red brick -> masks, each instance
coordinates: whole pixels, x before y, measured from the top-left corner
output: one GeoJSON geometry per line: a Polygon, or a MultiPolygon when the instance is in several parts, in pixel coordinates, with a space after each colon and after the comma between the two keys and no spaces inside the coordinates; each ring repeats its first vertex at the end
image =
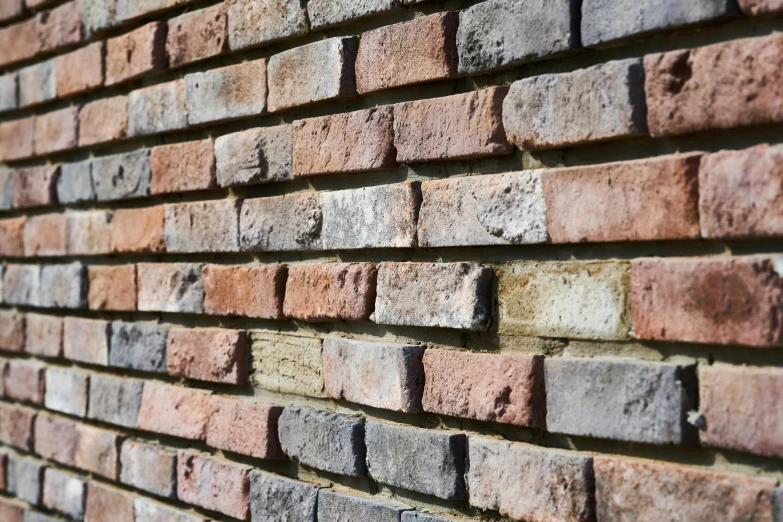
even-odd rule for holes
{"type": "Polygon", "coordinates": [[[38,405],[42,405],[43,403],[45,388],[45,373],[46,369],[45,365],[31,361],[17,359],[9,361],[8,367],[4,379],[5,395],[10,398],[18,401],[27,402],[38,405]]]}
{"type": "Polygon", "coordinates": [[[62,356],[63,352],[63,317],[30,313],[25,315],[26,323],[25,352],[39,356],[56,358],[62,356]]]}
{"type": "Polygon", "coordinates": [[[79,43],[82,39],[82,19],[80,1],[71,1],[49,11],[40,13],[37,18],[36,39],[40,52],[53,51],[63,47],[79,43]]]}
{"type": "Polygon", "coordinates": [[[94,89],[103,85],[104,81],[104,66],[105,46],[104,42],[97,42],[72,52],[58,57],[54,61],[56,91],[58,98],[94,89]]]}
{"type": "Polygon", "coordinates": [[[120,479],[122,483],[126,484],[161,497],[174,497],[176,493],[176,453],[162,446],[134,440],[127,440],[122,443],[121,454],[121,465],[122,469],[120,479]]]}
{"type": "Polygon", "coordinates": [[[43,155],[75,148],[78,142],[78,107],[73,106],[35,117],[35,155],[43,155]]]}
{"type": "Polygon", "coordinates": [[[293,176],[306,176],[320,174],[382,170],[396,168],[392,107],[387,106],[344,114],[333,115],[296,121],[293,125],[293,176]]]}
{"type": "Polygon", "coordinates": [[[366,32],[361,35],[356,62],[356,83],[358,93],[365,93],[453,77],[457,76],[458,56],[456,42],[456,36],[459,19],[458,12],[446,12],[432,15],[366,32]]]}
{"type": "Polygon", "coordinates": [[[119,468],[119,448],[123,438],[118,433],[86,425],[61,417],[57,417],[47,414],[39,414],[35,423],[35,452],[42,457],[53,460],[59,463],[97,474],[113,480],[117,479],[119,468]]]}
{"type": "Polygon", "coordinates": [[[0,124],[0,161],[20,159],[33,156],[34,151],[35,133],[35,117],[30,117],[22,119],[9,121],[0,124]]]}
{"type": "Polygon", "coordinates": [[[712,129],[725,129],[783,121],[783,35],[775,34],[770,36],[732,41],[689,50],[676,51],[645,56],[644,61],[646,75],[645,86],[647,99],[649,131],[654,137],[694,133],[712,129]]]}
{"type": "Polygon", "coordinates": [[[206,440],[207,424],[212,412],[210,404],[210,393],[162,383],[147,381],[144,386],[138,419],[137,428],[144,430],[188,439],[201,440],[206,440]]]}
{"type": "Polygon", "coordinates": [[[166,53],[168,57],[170,67],[176,67],[222,54],[228,50],[228,43],[227,8],[223,2],[211,7],[187,13],[172,19],[168,23],[168,33],[166,43],[166,53]]]}
{"type": "Polygon", "coordinates": [[[0,4],[0,20],[5,21],[15,18],[23,14],[24,10],[24,0],[6,0],[0,4]]]}
{"type": "Polygon", "coordinates": [[[424,355],[425,384],[422,404],[425,411],[440,414],[535,428],[546,428],[546,396],[544,380],[544,360],[542,356],[518,354],[493,354],[462,352],[450,350],[427,350],[424,355]]]}
{"type": "Polygon", "coordinates": [[[512,153],[513,147],[507,141],[502,121],[502,102],[509,88],[499,87],[440,98],[417,101],[394,105],[395,145],[397,149],[397,161],[402,163],[459,159],[512,153]]]}
{"type": "Polygon", "coordinates": [[[110,325],[109,321],[88,319],[73,317],[65,317],[63,328],[63,355],[66,359],[76,361],[104,366],[108,365],[109,359],[109,333],[110,325]]]}
{"type": "Polygon", "coordinates": [[[20,257],[24,255],[24,233],[27,217],[14,218],[0,220],[0,256],[5,257],[20,257]]]}
{"type": "Polygon", "coordinates": [[[247,519],[249,514],[250,492],[249,467],[220,460],[202,454],[186,451],[178,451],[177,497],[184,502],[243,520],[247,519]]]}
{"type": "Polygon", "coordinates": [[[31,58],[38,52],[39,48],[40,42],[37,38],[37,19],[34,18],[0,29],[0,66],[3,66],[31,58]]]}
{"type": "Polygon", "coordinates": [[[128,133],[128,96],[117,96],[97,100],[83,105],[79,112],[79,146],[86,146],[120,140],[125,138],[128,133]]]}
{"type": "Polygon", "coordinates": [[[105,486],[96,482],[90,481],[87,486],[87,491],[84,522],[134,522],[134,498],[121,490],[105,486]]]}
{"type": "Polygon", "coordinates": [[[53,256],[63,256],[67,253],[68,227],[68,220],[66,214],[50,214],[46,215],[31,216],[27,221],[24,232],[24,251],[26,257],[53,256]]]}
{"type": "Polygon", "coordinates": [[[244,331],[213,328],[173,328],[169,330],[166,345],[167,372],[173,376],[205,381],[233,384],[243,384],[247,383],[249,354],[247,337],[244,331]]]}
{"type": "Polygon", "coordinates": [[[48,5],[54,4],[56,0],[24,0],[25,5],[30,9],[37,10],[48,5]]]}
{"type": "Polygon", "coordinates": [[[112,236],[111,243],[112,251],[116,253],[157,253],[165,251],[164,229],[165,215],[164,206],[159,206],[136,209],[120,209],[115,212],[112,224],[112,236]]]}
{"type": "Polygon", "coordinates": [[[214,396],[211,399],[211,406],[214,412],[208,424],[206,441],[209,446],[223,450],[263,459],[278,459],[285,458],[280,445],[277,428],[278,419],[284,409],[280,406],[244,401],[226,397],[214,396]]]}
{"type": "Polygon", "coordinates": [[[115,38],[107,39],[106,48],[106,86],[113,85],[136,78],[152,71],[161,70],[167,68],[167,60],[165,52],[167,26],[165,22],[151,22],[135,30],[115,38]]]}
{"type": "Polygon", "coordinates": [[[289,267],[289,272],[284,303],[284,312],[286,317],[308,321],[345,320],[368,320],[374,309],[377,272],[375,265],[371,263],[334,263],[330,264],[299,265],[289,267]]]}
{"type": "Polygon", "coordinates": [[[288,271],[285,265],[254,266],[250,267],[238,266],[207,265],[202,269],[202,277],[205,294],[204,307],[205,313],[212,315],[232,315],[268,319],[283,319],[283,304],[288,271]]]}
{"type": "Polygon", "coordinates": [[[136,310],[136,297],[137,293],[136,276],[136,267],[133,263],[129,265],[107,266],[88,266],[89,283],[88,300],[90,310],[131,311],[136,310]]]}
{"type": "Polygon", "coordinates": [[[24,451],[31,451],[33,446],[33,433],[34,423],[37,415],[36,411],[25,407],[0,402],[0,443],[5,444],[24,451]]]}
{"type": "Polygon", "coordinates": [[[597,519],[603,521],[624,522],[653,520],[663,522],[687,521],[692,522],[737,521],[746,520],[773,522],[770,497],[776,480],[721,473],[695,468],[598,456],[594,460],[596,491],[597,519]]]}
{"type": "Polygon", "coordinates": [[[210,139],[203,141],[193,141],[155,147],[151,149],[150,162],[151,173],[150,194],[159,194],[210,189],[216,187],[216,178],[214,146],[214,142],[210,139]]]}
{"type": "Polygon", "coordinates": [[[25,337],[25,316],[15,312],[7,310],[0,310],[0,350],[12,352],[20,352],[24,349],[25,337]]]}
{"type": "Polygon", "coordinates": [[[77,425],[74,421],[61,417],[57,417],[43,413],[38,415],[35,421],[35,452],[42,457],[70,466],[75,466],[75,458],[79,444],[79,434],[77,425]]]}
{"type": "Polygon", "coordinates": [[[56,187],[60,169],[56,166],[42,166],[40,167],[33,167],[17,170],[14,177],[14,191],[13,208],[24,208],[53,205],[57,203],[56,187]]]}
{"type": "Polygon", "coordinates": [[[783,0],[739,0],[739,5],[743,12],[749,15],[760,15],[773,13],[783,11],[783,0]]]}
{"type": "Polygon", "coordinates": [[[114,480],[118,480],[119,468],[119,459],[120,447],[124,437],[116,432],[90,426],[78,424],[79,443],[75,458],[75,467],[114,480]]]}
{"type": "Polygon", "coordinates": [[[777,257],[749,256],[736,257],[660,259],[654,258],[633,261],[631,273],[631,302],[635,334],[640,339],[720,344],[736,344],[763,347],[783,347],[783,282],[778,274],[777,257]]]}
{"type": "Polygon", "coordinates": [[[12,499],[0,498],[0,520],[7,522],[23,522],[25,509],[24,511],[25,504],[12,499]]]}

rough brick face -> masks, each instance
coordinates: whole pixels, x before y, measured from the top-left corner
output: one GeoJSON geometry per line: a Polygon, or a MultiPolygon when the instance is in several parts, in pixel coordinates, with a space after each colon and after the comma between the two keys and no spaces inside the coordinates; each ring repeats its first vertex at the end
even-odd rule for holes
{"type": "Polygon", "coordinates": [[[60,170],[58,167],[34,167],[17,170],[14,175],[13,208],[24,208],[53,205],[57,203],[56,185],[60,170]]]}
{"type": "Polygon", "coordinates": [[[283,411],[282,407],[259,403],[239,400],[227,397],[212,396],[211,401],[212,414],[207,428],[206,441],[209,446],[223,450],[263,459],[277,459],[284,458],[278,437],[278,420],[283,411]]]}
{"type": "Polygon", "coordinates": [[[238,50],[302,34],[308,31],[307,9],[302,4],[285,0],[229,0],[228,5],[228,21],[229,43],[232,50],[238,50]]]}
{"type": "Polygon", "coordinates": [[[204,455],[179,450],[178,455],[177,486],[177,495],[180,500],[234,517],[243,520],[247,519],[249,513],[250,495],[249,467],[223,461],[204,455]]]}
{"type": "Polygon", "coordinates": [[[166,356],[168,373],[173,376],[213,382],[233,384],[243,384],[247,381],[248,369],[248,346],[246,333],[242,331],[212,328],[179,329],[171,328],[166,343],[166,356]]]}
{"type": "Polygon", "coordinates": [[[29,157],[33,155],[35,139],[35,117],[29,117],[22,119],[7,121],[0,124],[0,160],[11,160],[29,157]]]}
{"type": "Polygon", "coordinates": [[[201,281],[201,265],[193,263],[177,263],[167,264],[139,263],[137,267],[138,295],[138,309],[144,311],[160,311],[180,313],[203,313],[204,290],[201,281]]]}
{"type": "Polygon", "coordinates": [[[87,486],[87,492],[85,506],[85,522],[126,522],[134,520],[133,503],[133,498],[117,489],[108,487],[91,481],[87,486]]]}
{"type": "Polygon", "coordinates": [[[168,33],[166,43],[166,52],[170,67],[177,67],[221,54],[228,49],[227,26],[227,14],[225,5],[221,3],[208,8],[192,11],[170,20],[168,24],[168,33]]]}
{"type": "Polygon", "coordinates": [[[36,411],[25,407],[4,403],[0,403],[0,442],[18,449],[25,451],[31,451],[33,446],[33,428],[36,417],[36,411]]]}
{"type": "Polygon", "coordinates": [[[139,322],[135,323],[115,321],[111,325],[110,353],[109,364],[114,367],[127,368],[151,372],[166,372],[167,365],[166,358],[166,342],[168,331],[168,326],[139,322]]]}
{"type": "Polygon", "coordinates": [[[320,339],[287,335],[255,333],[253,345],[253,379],[255,384],[270,391],[318,397],[323,396],[324,385],[322,355],[322,343],[320,339]]]}
{"type": "Polygon", "coordinates": [[[88,305],[91,310],[129,311],[136,311],[136,296],[137,292],[136,281],[136,266],[132,265],[106,266],[90,266],[88,270],[89,284],[88,305]]]}
{"type": "Polygon", "coordinates": [[[91,166],[93,186],[98,200],[112,200],[149,196],[149,188],[151,175],[150,170],[150,149],[141,149],[131,152],[101,157],[92,161],[91,166]]]}
{"type": "Polygon", "coordinates": [[[28,257],[51,256],[64,256],[67,250],[68,230],[68,219],[65,214],[49,214],[29,217],[24,230],[24,254],[28,257]]]}
{"type": "Polygon", "coordinates": [[[63,321],[62,317],[29,313],[25,317],[25,324],[26,328],[25,337],[25,352],[35,355],[46,357],[58,357],[62,356],[63,350],[63,321]]]}
{"type": "Polygon", "coordinates": [[[188,439],[205,440],[211,409],[209,393],[151,381],[145,383],[138,418],[138,429],[164,434],[188,439]]]}
{"type": "Polygon", "coordinates": [[[373,311],[375,297],[376,267],[370,263],[336,263],[319,265],[299,265],[289,267],[289,273],[284,304],[284,313],[287,317],[307,321],[346,320],[367,320],[373,311]]]}
{"type": "Polygon", "coordinates": [[[41,52],[53,51],[63,47],[79,43],[82,39],[82,23],[81,8],[79,2],[69,2],[54,9],[38,14],[36,28],[37,49],[41,52]]]}
{"type": "Polygon", "coordinates": [[[319,195],[306,193],[274,197],[243,200],[240,212],[240,243],[242,251],[287,251],[315,250],[322,248],[321,235],[323,220],[319,195]]]}
{"type": "Polygon", "coordinates": [[[106,43],[106,85],[109,86],[133,79],[150,72],[167,68],[167,59],[165,51],[167,24],[159,22],[152,22],[135,30],[115,38],[108,39],[106,43]]]}
{"type": "Polygon", "coordinates": [[[217,166],[217,179],[220,187],[282,181],[292,178],[293,161],[292,157],[293,139],[292,127],[288,125],[252,129],[222,136],[216,139],[214,148],[217,166]]]}
{"type": "Polygon", "coordinates": [[[161,205],[140,209],[120,209],[115,212],[112,223],[112,233],[111,244],[113,252],[122,253],[157,253],[165,250],[164,228],[165,218],[165,208],[161,205]]]}
{"type": "Polygon", "coordinates": [[[82,417],[86,416],[89,378],[86,373],[76,370],[56,368],[49,368],[46,373],[46,391],[44,404],[47,409],[75,416],[82,417]]]}
{"type": "Polygon", "coordinates": [[[45,386],[45,379],[46,367],[39,363],[33,361],[19,360],[11,360],[8,364],[4,377],[5,395],[14,400],[39,405],[43,405],[45,386]]]}
{"type": "Polygon", "coordinates": [[[254,470],[250,474],[251,486],[250,492],[251,500],[251,520],[264,521],[272,521],[283,512],[290,522],[311,522],[315,520],[317,509],[318,498],[320,487],[254,470]]]}
{"type": "Polygon", "coordinates": [[[69,255],[104,255],[110,253],[111,227],[112,213],[100,210],[63,215],[67,220],[67,251],[69,255]]]}
{"type": "Polygon", "coordinates": [[[176,497],[176,478],[177,468],[176,453],[154,445],[132,440],[127,440],[122,444],[121,453],[121,465],[122,469],[120,479],[122,483],[135,487],[161,497],[176,497]]]}
{"type": "Polygon", "coordinates": [[[7,257],[20,257],[24,255],[24,233],[26,226],[27,218],[22,217],[20,218],[6,219],[0,220],[0,255],[7,257]]]}
{"type": "Polygon", "coordinates": [[[78,107],[69,107],[35,117],[35,155],[43,155],[75,148],[78,141],[78,107]]]}
{"type": "Polygon", "coordinates": [[[109,348],[110,326],[108,321],[67,317],[63,321],[63,355],[66,359],[91,364],[103,366],[107,365],[109,361],[109,348]]]}
{"type": "Polygon", "coordinates": [[[167,252],[176,253],[201,252],[234,252],[239,250],[239,200],[222,200],[224,201],[175,204],[165,205],[165,227],[164,232],[167,252]]]}
{"type": "Polygon", "coordinates": [[[193,141],[155,147],[151,148],[150,161],[151,178],[150,185],[150,191],[152,195],[211,189],[215,186],[215,163],[214,144],[212,140],[193,141]]]}
{"type": "Polygon", "coordinates": [[[57,57],[54,62],[54,71],[57,97],[68,96],[101,87],[104,83],[104,69],[105,46],[104,42],[97,42],[76,51],[57,57]]]}
{"type": "Polygon", "coordinates": [[[20,352],[24,349],[25,337],[25,316],[11,311],[0,311],[0,350],[12,352],[20,352]]]}
{"type": "Polygon", "coordinates": [[[79,111],[79,146],[82,147],[125,139],[128,133],[129,109],[129,102],[127,96],[118,96],[110,98],[101,99],[85,104],[79,111]]]}
{"type": "Polygon", "coordinates": [[[178,80],[171,82],[132,91],[129,97],[129,119],[128,130],[129,136],[143,136],[181,129],[187,127],[187,112],[184,80],[178,80]]]}
{"type": "Polygon", "coordinates": [[[202,73],[188,74],[185,79],[186,98],[189,124],[194,125],[203,123],[257,115],[266,111],[267,85],[266,68],[267,60],[254,61],[212,70],[202,73]]]}
{"type": "Polygon", "coordinates": [[[4,28],[0,29],[0,48],[2,51],[0,54],[0,62],[3,66],[7,65],[30,58],[40,49],[40,45],[37,40],[37,19],[33,18],[32,19],[14,24],[4,28]]]}
{"type": "Polygon", "coordinates": [[[342,494],[337,493],[331,490],[321,490],[318,497],[318,520],[324,522],[336,522],[340,520],[375,520],[379,522],[398,522],[402,513],[411,509],[410,507],[400,503],[342,494]]]}
{"type": "Polygon", "coordinates": [[[135,428],[138,420],[144,383],[140,381],[124,378],[93,374],[90,381],[90,393],[88,411],[89,418],[128,428],[135,428]]]}
{"type": "Polygon", "coordinates": [[[283,265],[259,266],[234,266],[208,265],[202,269],[202,279],[205,292],[204,309],[206,314],[217,315],[233,315],[266,319],[283,319],[283,303],[288,272],[287,267],[283,265]]]}

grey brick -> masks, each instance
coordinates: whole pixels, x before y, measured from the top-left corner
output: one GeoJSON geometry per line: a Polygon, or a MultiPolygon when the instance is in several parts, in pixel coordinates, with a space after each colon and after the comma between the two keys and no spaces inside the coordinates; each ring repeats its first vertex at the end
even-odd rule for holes
{"type": "Polygon", "coordinates": [[[166,373],[166,342],[168,327],[153,323],[133,323],[113,322],[112,327],[109,362],[110,366],[145,371],[166,373]]]}
{"type": "Polygon", "coordinates": [[[33,505],[41,505],[43,492],[43,478],[46,467],[44,462],[12,454],[9,454],[7,467],[7,490],[21,499],[33,505]]]}
{"type": "Polygon", "coordinates": [[[44,404],[47,409],[84,418],[87,410],[88,386],[89,378],[87,373],[77,370],[63,368],[51,367],[46,370],[45,379],[46,383],[44,404]]]}
{"type": "Polygon", "coordinates": [[[87,308],[87,297],[88,283],[86,267],[79,263],[66,265],[51,265],[42,267],[40,277],[40,293],[38,305],[45,308],[87,308]]]}
{"type": "Polygon", "coordinates": [[[70,204],[95,200],[96,196],[95,190],[93,186],[92,174],[93,160],[85,160],[80,162],[67,164],[62,165],[59,177],[57,181],[57,193],[58,201],[62,204],[70,204]]]}
{"type": "Polygon", "coordinates": [[[320,29],[341,24],[355,20],[401,8],[403,4],[398,0],[355,0],[348,2],[341,0],[310,0],[307,6],[311,27],[315,29],[320,29]]]}
{"type": "Polygon", "coordinates": [[[287,407],[283,412],[278,422],[278,429],[280,441],[283,451],[294,461],[310,467],[343,475],[358,476],[365,476],[367,472],[365,461],[364,430],[364,420],[360,417],[331,413],[304,407],[287,407]]]}
{"type": "Polygon", "coordinates": [[[217,168],[217,181],[222,187],[288,180],[292,178],[292,151],[293,133],[290,124],[271,127],[252,129],[219,137],[215,142],[215,153],[217,168]]]}
{"type": "Polygon", "coordinates": [[[546,359],[545,366],[547,393],[547,428],[550,432],[609,439],[660,444],[679,444],[697,441],[696,431],[687,423],[687,412],[696,407],[696,380],[693,368],[672,364],[560,357],[546,359]]]}
{"type": "Polygon", "coordinates": [[[240,211],[240,243],[243,251],[292,251],[317,250],[322,248],[321,237],[323,218],[318,194],[293,194],[283,196],[245,200],[240,211]]]}
{"type": "Polygon", "coordinates": [[[187,128],[188,124],[184,80],[177,80],[168,83],[156,85],[132,91],[129,96],[129,126],[128,133],[129,137],[142,136],[187,128]]]}
{"type": "Polygon", "coordinates": [[[582,9],[581,38],[584,45],[589,47],[616,41],[650,32],[661,31],[718,19],[739,11],[734,0],[700,0],[685,2],[678,0],[583,0],[582,9]]]}
{"type": "Polygon", "coordinates": [[[202,264],[194,263],[139,263],[137,267],[138,291],[138,311],[156,311],[178,313],[203,313],[204,289],[201,278],[202,264]]]}
{"type": "Polygon", "coordinates": [[[518,81],[513,83],[503,103],[503,122],[509,141],[524,150],[534,150],[613,140],[647,134],[646,109],[643,65],[640,59],[618,60],[564,74],[547,74],[518,81]]]}
{"type": "Polygon", "coordinates": [[[52,468],[48,468],[45,473],[44,478],[45,483],[44,490],[44,505],[48,508],[63,514],[74,520],[82,520],[84,513],[84,509],[86,497],[86,483],[82,480],[73,475],[52,468]]]}
{"type": "Polygon", "coordinates": [[[19,103],[20,107],[26,107],[54,99],[56,96],[56,90],[54,72],[54,60],[48,60],[21,69],[19,72],[19,103]]]}
{"type": "Polygon", "coordinates": [[[33,511],[28,510],[24,512],[24,517],[23,522],[62,522],[61,518],[56,517],[33,511]]]}
{"type": "Polygon", "coordinates": [[[341,494],[328,490],[320,490],[318,504],[318,522],[343,522],[347,521],[382,522],[400,522],[401,514],[413,508],[400,503],[374,499],[367,497],[352,496],[341,494]]]}
{"type": "Polygon", "coordinates": [[[281,520],[288,522],[315,522],[316,518],[318,494],[320,487],[254,470],[251,474],[250,499],[251,522],[277,522],[281,520]]]}
{"type": "Polygon", "coordinates": [[[228,16],[229,44],[232,51],[263,44],[306,33],[308,29],[307,13],[303,2],[287,0],[233,0],[229,3],[228,16]]]}
{"type": "Polygon", "coordinates": [[[464,478],[466,459],[466,436],[461,434],[405,427],[371,421],[367,421],[366,428],[367,463],[369,474],[378,482],[446,499],[464,499],[467,495],[464,478]]]}
{"type": "Polygon", "coordinates": [[[88,414],[89,418],[128,428],[136,428],[143,389],[143,382],[124,378],[94,374],[91,377],[88,414]]]}
{"type": "Polygon", "coordinates": [[[256,332],[252,334],[253,340],[253,379],[259,387],[276,392],[319,397],[323,396],[324,383],[322,357],[322,343],[321,339],[287,335],[256,332]]]}
{"type": "Polygon", "coordinates": [[[150,195],[150,181],[151,177],[150,160],[150,149],[143,149],[132,152],[102,157],[92,160],[91,170],[92,182],[97,199],[103,201],[142,197],[150,195]]]}
{"type": "Polygon", "coordinates": [[[158,496],[176,498],[177,456],[174,451],[169,451],[159,446],[131,440],[127,440],[122,443],[121,454],[121,482],[158,496]]]}
{"type": "Polygon", "coordinates": [[[459,522],[458,520],[450,517],[445,517],[412,511],[402,514],[401,522],[459,522]]]}
{"type": "Polygon", "coordinates": [[[505,68],[565,53],[579,47],[578,14],[579,1],[573,0],[488,0],[461,11],[457,36],[460,74],[469,74],[505,68]]]}
{"type": "Polygon", "coordinates": [[[240,200],[227,200],[172,204],[165,205],[165,222],[164,233],[167,253],[227,252],[235,252],[239,250],[239,212],[240,200]]]}
{"type": "Polygon", "coordinates": [[[14,183],[15,173],[13,170],[0,166],[0,210],[7,210],[11,209],[13,203],[14,189],[14,183]]]}
{"type": "Polygon", "coordinates": [[[14,72],[0,75],[0,111],[7,111],[15,109],[19,106],[18,95],[18,73],[14,72]]]}
{"type": "Polygon", "coordinates": [[[31,265],[33,264],[21,265],[10,264],[5,266],[5,271],[3,275],[3,302],[7,304],[26,306],[38,306],[40,289],[40,280],[41,270],[39,265],[31,265]]]}
{"type": "Polygon", "coordinates": [[[136,498],[134,502],[134,508],[135,522],[208,522],[208,520],[202,516],[185,513],[169,507],[144,498],[136,498]]]}
{"type": "Polygon", "coordinates": [[[185,75],[185,91],[189,124],[194,125],[209,122],[259,115],[266,111],[266,60],[257,60],[197,73],[185,75]]]}
{"type": "Polygon", "coordinates": [[[772,494],[772,500],[773,522],[783,522],[783,486],[774,490],[772,494]]]}
{"type": "Polygon", "coordinates": [[[118,3],[125,0],[80,0],[85,37],[90,37],[94,33],[100,32],[117,25],[119,19],[117,11],[118,7],[118,3]]]}

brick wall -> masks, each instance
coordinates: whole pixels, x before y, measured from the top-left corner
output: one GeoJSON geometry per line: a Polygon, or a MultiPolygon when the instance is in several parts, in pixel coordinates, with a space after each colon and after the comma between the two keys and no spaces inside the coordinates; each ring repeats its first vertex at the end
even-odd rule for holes
{"type": "Polygon", "coordinates": [[[180,522],[438,522],[451,521],[604,522],[783,522],[783,256],[783,17],[781,0],[439,0],[0,0],[0,522],[180,522]]]}

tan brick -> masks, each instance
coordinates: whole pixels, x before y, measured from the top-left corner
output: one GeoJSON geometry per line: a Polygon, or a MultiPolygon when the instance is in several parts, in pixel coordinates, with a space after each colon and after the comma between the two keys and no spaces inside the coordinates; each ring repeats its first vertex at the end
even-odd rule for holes
{"type": "Polygon", "coordinates": [[[0,161],[20,159],[33,156],[35,139],[35,117],[29,117],[23,119],[13,120],[0,123],[0,161]]]}
{"type": "Polygon", "coordinates": [[[151,175],[150,192],[152,195],[210,189],[216,187],[216,176],[214,142],[210,140],[186,142],[159,146],[151,148],[150,161],[151,175]]]}
{"type": "Polygon", "coordinates": [[[204,381],[232,384],[246,384],[248,375],[249,351],[247,337],[244,331],[213,328],[171,328],[166,341],[166,353],[167,367],[169,375],[204,381]]]}
{"type": "Polygon", "coordinates": [[[79,146],[87,146],[96,144],[116,141],[124,139],[128,133],[129,109],[128,96],[117,96],[98,100],[83,105],[79,113],[79,146]]]}
{"type": "Polygon", "coordinates": [[[324,397],[324,387],[322,349],[322,341],[317,338],[259,332],[254,332],[253,337],[253,379],[255,384],[262,388],[276,392],[319,397],[324,397]]]}
{"type": "Polygon", "coordinates": [[[129,265],[109,266],[88,266],[89,284],[88,301],[90,310],[132,311],[136,310],[136,296],[137,292],[136,281],[136,268],[134,264],[129,265]]]}
{"type": "Polygon", "coordinates": [[[45,206],[57,204],[56,186],[60,171],[60,168],[56,166],[42,166],[38,167],[33,167],[17,170],[14,177],[14,187],[13,208],[23,208],[45,206]]]}
{"type": "Polygon", "coordinates": [[[118,37],[108,39],[106,43],[106,85],[108,86],[131,80],[151,72],[167,68],[167,58],[165,52],[167,25],[163,22],[152,22],[118,37]]]}
{"type": "Polygon", "coordinates": [[[35,35],[39,52],[47,52],[82,42],[82,19],[80,2],[71,1],[49,11],[38,13],[35,35]]]}
{"type": "Polygon", "coordinates": [[[95,365],[106,366],[109,361],[109,339],[110,325],[108,321],[70,317],[65,317],[63,331],[63,355],[66,359],[95,365]]]}
{"type": "Polygon", "coordinates": [[[166,44],[166,53],[168,57],[170,67],[176,67],[222,54],[228,50],[228,34],[227,9],[224,3],[219,3],[214,6],[190,12],[169,20],[166,44]]]}
{"type": "Polygon", "coordinates": [[[119,463],[119,448],[123,438],[115,432],[83,424],[61,417],[56,417],[46,414],[38,414],[35,425],[35,452],[45,458],[50,459],[62,464],[97,474],[108,479],[114,480],[118,479],[119,463]]]}
{"type": "Polygon", "coordinates": [[[201,275],[202,265],[195,263],[139,263],[137,267],[138,295],[138,309],[142,311],[152,311],[182,313],[203,313],[204,290],[201,281],[201,275]]]}
{"type": "Polygon", "coordinates": [[[97,42],[72,52],[55,58],[54,64],[56,91],[58,98],[94,89],[104,85],[104,68],[105,42],[97,42]]]}
{"type": "Polygon", "coordinates": [[[108,211],[99,210],[67,214],[67,231],[68,235],[67,248],[69,255],[102,255],[110,253],[111,227],[112,213],[108,211]]]}
{"type": "Polygon", "coordinates": [[[35,155],[43,155],[75,148],[78,142],[78,107],[69,107],[35,117],[35,155]]]}
{"type": "Polygon", "coordinates": [[[0,65],[4,66],[30,58],[38,52],[40,42],[37,38],[37,19],[33,18],[28,20],[0,29],[0,65]]]}
{"type": "Polygon", "coordinates": [[[21,406],[0,402],[0,442],[15,448],[28,452],[32,450],[33,446],[33,434],[34,424],[37,413],[35,410],[21,406]]]}
{"type": "Polygon", "coordinates": [[[0,256],[5,257],[20,257],[24,255],[24,232],[26,228],[27,218],[25,217],[5,219],[0,220],[0,256]]]}
{"type": "Polygon", "coordinates": [[[25,316],[16,312],[4,310],[0,310],[0,350],[11,352],[20,352],[24,349],[25,339],[25,316]]]}
{"type": "Polygon", "coordinates": [[[152,381],[147,381],[144,386],[138,420],[137,429],[189,439],[200,440],[206,440],[207,424],[212,412],[210,404],[210,393],[152,381]]]}
{"type": "Polygon", "coordinates": [[[138,209],[120,209],[115,211],[112,223],[112,230],[111,247],[113,252],[120,253],[156,253],[165,251],[164,227],[165,219],[165,213],[163,205],[138,209]]]}
{"type": "Polygon", "coordinates": [[[333,263],[323,264],[290,266],[284,303],[284,312],[287,317],[307,321],[348,320],[367,320],[374,310],[377,272],[373,263],[333,263]]]}
{"type": "Polygon", "coordinates": [[[134,498],[121,490],[109,487],[99,483],[91,481],[87,484],[87,489],[84,522],[134,522],[134,498]]]}
{"type": "Polygon", "coordinates": [[[283,319],[283,303],[288,272],[286,265],[256,266],[238,266],[206,265],[201,272],[205,293],[204,309],[206,314],[217,315],[233,315],[269,319],[283,319]]]}
{"type": "Polygon", "coordinates": [[[249,467],[224,461],[202,454],[186,451],[178,451],[177,497],[184,502],[222,513],[245,521],[249,516],[250,494],[249,467]]]}
{"type": "Polygon", "coordinates": [[[45,385],[45,376],[46,366],[37,362],[18,359],[9,361],[4,378],[5,396],[18,401],[39,405],[43,404],[45,385]]]}
{"type": "Polygon", "coordinates": [[[63,356],[63,318],[55,316],[28,313],[25,317],[26,321],[25,352],[38,356],[55,358],[63,356]]]}
{"type": "Polygon", "coordinates": [[[283,410],[280,406],[238,400],[228,397],[212,396],[211,401],[211,406],[214,411],[208,425],[206,442],[209,446],[223,450],[263,459],[280,459],[285,458],[280,447],[280,443],[278,438],[277,421],[283,410]]]}
{"type": "Polygon", "coordinates": [[[188,115],[188,123],[192,125],[258,115],[266,112],[267,86],[267,59],[261,59],[209,70],[205,72],[189,74],[185,77],[185,85],[188,115]]]}

